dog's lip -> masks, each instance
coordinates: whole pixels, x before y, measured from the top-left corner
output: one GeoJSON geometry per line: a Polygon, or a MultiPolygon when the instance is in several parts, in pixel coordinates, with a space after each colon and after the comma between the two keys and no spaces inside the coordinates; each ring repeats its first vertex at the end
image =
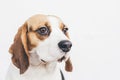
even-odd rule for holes
{"type": "MultiPolygon", "coordinates": [[[[66,59],[65,55],[63,56],[56,61],[61,62],[66,59]]],[[[43,59],[40,59],[43,64],[49,63],[43,59]]]]}
{"type": "Polygon", "coordinates": [[[47,63],[45,60],[41,59],[41,60],[43,63],[47,63]]]}
{"type": "Polygon", "coordinates": [[[59,60],[58,58],[58,62],[62,62],[65,58],[65,56],[61,57],[59,60]]]}

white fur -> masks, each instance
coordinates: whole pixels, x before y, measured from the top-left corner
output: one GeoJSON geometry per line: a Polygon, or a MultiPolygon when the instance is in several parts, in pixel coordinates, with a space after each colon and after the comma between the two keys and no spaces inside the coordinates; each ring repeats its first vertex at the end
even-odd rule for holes
{"type": "Polygon", "coordinates": [[[63,56],[64,55],[66,54],[60,50],[58,46],[58,43],[63,40],[67,40],[68,39],[60,29],[59,26],[59,20],[55,17],[53,17],[49,16],[48,19],[49,19],[52,30],[52,32],[51,32],[49,37],[43,41],[42,42],[40,41],[39,45],[31,51],[30,52],[31,54],[35,54],[39,56],[39,60],[43,59],[44,60],[48,62],[56,61],[57,60],[63,56]]]}
{"type": "Polygon", "coordinates": [[[36,66],[30,65],[28,69],[24,74],[20,75],[19,72],[20,74],[19,69],[15,68],[17,67],[12,64],[10,65],[9,70],[7,75],[6,80],[49,80],[47,79],[52,80],[61,80],[60,70],[59,69],[57,65],[55,64],[57,63],[52,63],[45,66],[43,65],[36,66]]]}
{"type": "Polygon", "coordinates": [[[62,40],[68,40],[68,39],[60,29],[59,26],[59,21],[56,17],[50,16],[48,16],[48,20],[49,20],[51,26],[52,32],[51,32],[49,37],[43,41],[39,41],[39,42],[38,46],[34,48],[30,51],[29,50],[30,54],[30,63],[29,67],[25,73],[21,75],[20,76],[19,69],[12,64],[11,64],[7,75],[6,80],[62,80],[61,77],[60,70],[57,64],[57,60],[61,58],[63,56],[69,57],[68,56],[68,54],[64,55],[66,54],[60,50],[58,46],[58,43],[62,40]],[[45,61],[46,61],[46,63],[42,62],[41,59],[45,61]]]}

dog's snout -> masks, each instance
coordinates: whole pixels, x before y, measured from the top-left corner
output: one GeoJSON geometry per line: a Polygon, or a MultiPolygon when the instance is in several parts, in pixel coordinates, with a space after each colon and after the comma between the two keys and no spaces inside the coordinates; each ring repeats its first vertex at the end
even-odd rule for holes
{"type": "Polygon", "coordinates": [[[70,41],[66,40],[63,40],[59,42],[58,45],[60,49],[64,52],[69,52],[72,46],[72,43],[70,41]]]}

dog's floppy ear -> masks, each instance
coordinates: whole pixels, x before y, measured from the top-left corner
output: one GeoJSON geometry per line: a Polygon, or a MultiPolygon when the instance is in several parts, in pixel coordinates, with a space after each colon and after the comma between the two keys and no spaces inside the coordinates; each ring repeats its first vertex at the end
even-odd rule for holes
{"type": "Polygon", "coordinates": [[[69,72],[72,72],[73,68],[72,63],[69,57],[68,59],[65,63],[65,70],[69,72]]]}
{"type": "Polygon", "coordinates": [[[23,74],[27,69],[29,65],[29,56],[28,52],[27,39],[27,23],[26,23],[21,27],[20,27],[14,39],[14,41],[9,50],[9,51],[12,55],[12,61],[15,66],[20,69],[20,74],[23,74]]]}
{"type": "MultiPolygon", "coordinates": [[[[72,72],[73,68],[72,63],[70,59],[70,57],[66,60],[65,65],[65,70],[69,72],[72,72]]],[[[70,39],[69,35],[70,34],[66,33],[66,36],[70,39]]]]}

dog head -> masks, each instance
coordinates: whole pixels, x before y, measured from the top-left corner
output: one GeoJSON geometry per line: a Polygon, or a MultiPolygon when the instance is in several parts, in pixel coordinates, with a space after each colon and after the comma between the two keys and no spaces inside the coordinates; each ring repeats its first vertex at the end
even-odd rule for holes
{"type": "Polygon", "coordinates": [[[25,72],[30,64],[34,65],[38,65],[42,63],[46,64],[52,62],[59,61],[59,62],[63,60],[64,59],[66,64],[65,66],[67,71],[72,71],[72,65],[69,56],[69,52],[72,46],[72,44],[69,38],[68,32],[68,28],[59,18],[55,16],[45,15],[38,14],[31,17],[20,27],[15,37],[14,42],[10,48],[9,51],[12,55],[12,61],[14,65],[20,69],[20,72],[21,74],[25,72]]]}

